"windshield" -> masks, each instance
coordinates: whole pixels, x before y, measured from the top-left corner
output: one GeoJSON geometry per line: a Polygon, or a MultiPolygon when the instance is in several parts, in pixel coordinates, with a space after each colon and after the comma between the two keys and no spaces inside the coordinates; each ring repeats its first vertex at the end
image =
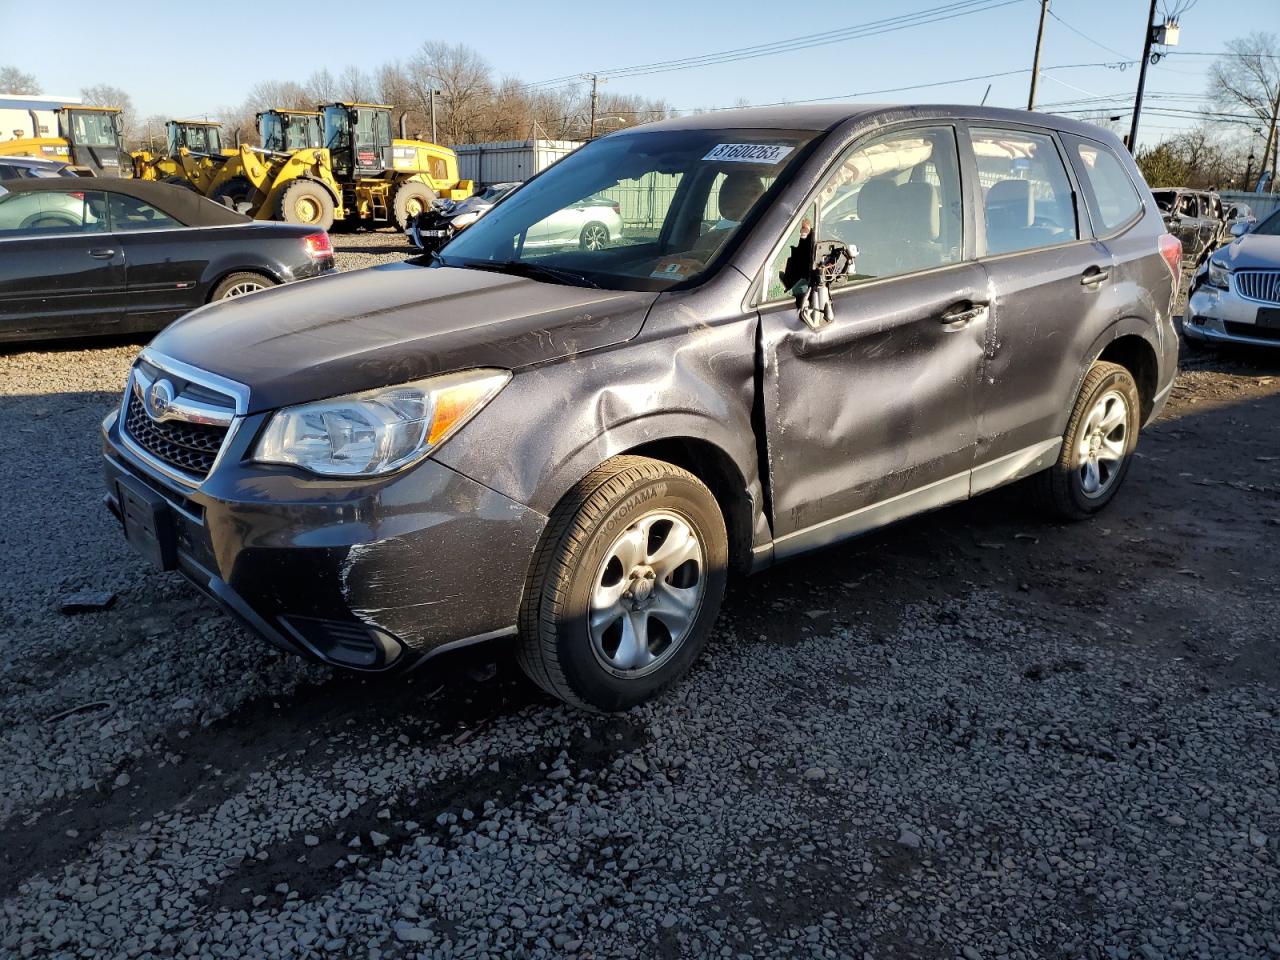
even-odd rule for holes
{"type": "Polygon", "coordinates": [[[511,270],[548,268],[581,277],[584,283],[609,288],[659,290],[697,279],[732,243],[745,222],[754,221],[816,134],[810,131],[711,129],[622,133],[591,142],[546,171],[449,243],[441,252],[447,265],[511,270]]]}
{"type": "Polygon", "coordinates": [[[109,112],[89,111],[72,111],[70,115],[71,129],[70,138],[74,144],[92,147],[117,146],[117,133],[115,125],[115,114],[109,112]]]}
{"type": "Polygon", "coordinates": [[[1258,235],[1280,236],[1280,210],[1278,210],[1256,225],[1250,232],[1258,235]]]}
{"type": "Polygon", "coordinates": [[[280,116],[273,113],[264,113],[259,115],[259,129],[261,141],[261,146],[264,150],[279,152],[285,150],[283,127],[280,116]]]}

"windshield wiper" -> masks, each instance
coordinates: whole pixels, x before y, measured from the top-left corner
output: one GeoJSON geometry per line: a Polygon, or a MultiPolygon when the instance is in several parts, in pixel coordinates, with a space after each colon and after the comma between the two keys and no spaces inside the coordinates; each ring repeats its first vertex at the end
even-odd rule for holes
{"type": "Polygon", "coordinates": [[[534,278],[550,279],[558,282],[597,288],[601,286],[583,274],[565,269],[527,261],[513,260],[509,261],[469,261],[462,266],[534,278]]]}

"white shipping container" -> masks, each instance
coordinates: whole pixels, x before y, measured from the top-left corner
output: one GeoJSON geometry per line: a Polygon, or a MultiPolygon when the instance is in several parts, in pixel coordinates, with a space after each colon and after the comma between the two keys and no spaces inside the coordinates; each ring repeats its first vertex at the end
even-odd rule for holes
{"type": "Polygon", "coordinates": [[[534,175],[583,145],[582,141],[566,141],[532,139],[519,141],[506,141],[455,146],[461,178],[473,180],[478,184],[489,184],[529,180],[534,175]]]}
{"type": "Polygon", "coordinates": [[[60,106],[80,104],[80,98],[70,98],[0,93],[0,142],[15,139],[25,139],[33,137],[57,137],[59,133],[56,111],[60,106]]]}

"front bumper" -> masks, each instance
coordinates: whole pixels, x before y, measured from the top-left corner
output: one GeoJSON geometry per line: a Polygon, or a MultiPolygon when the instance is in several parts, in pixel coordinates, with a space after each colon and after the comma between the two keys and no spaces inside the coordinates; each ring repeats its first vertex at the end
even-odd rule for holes
{"type": "Polygon", "coordinates": [[[103,423],[105,502],[120,519],[123,499],[134,508],[141,499],[151,501],[165,528],[168,565],[277,647],[328,663],[358,670],[403,670],[445,649],[513,633],[529,567],[547,518],[430,459],[392,477],[362,482],[324,480],[293,469],[245,462],[266,415],[246,416],[206,481],[193,488],[159,474],[123,444],[116,414],[103,423]]]}
{"type": "Polygon", "coordinates": [[[1196,342],[1236,343],[1265,347],[1280,347],[1280,327],[1265,327],[1258,324],[1259,309],[1267,309],[1267,305],[1241,298],[1235,291],[1202,285],[1190,297],[1182,326],[1184,336],[1196,342]]]}

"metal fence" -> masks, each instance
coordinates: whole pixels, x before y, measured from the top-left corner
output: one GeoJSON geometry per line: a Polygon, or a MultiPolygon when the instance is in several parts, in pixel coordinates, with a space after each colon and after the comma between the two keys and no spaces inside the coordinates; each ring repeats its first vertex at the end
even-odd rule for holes
{"type": "Polygon", "coordinates": [[[1263,194],[1240,191],[1221,191],[1219,195],[1222,201],[1224,208],[1237,203],[1243,203],[1249,206],[1260,221],[1280,208],[1280,194],[1263,194]]]}
{"type": "Polygon", "coordinates": [[[620,215],[629,234],[656,233],[661,227],[680,181],[680,175],[661,174],[654,172],[635,180],[628,180],[601,192],[602,196],[617,202],[620,207],[620,215]]]}

